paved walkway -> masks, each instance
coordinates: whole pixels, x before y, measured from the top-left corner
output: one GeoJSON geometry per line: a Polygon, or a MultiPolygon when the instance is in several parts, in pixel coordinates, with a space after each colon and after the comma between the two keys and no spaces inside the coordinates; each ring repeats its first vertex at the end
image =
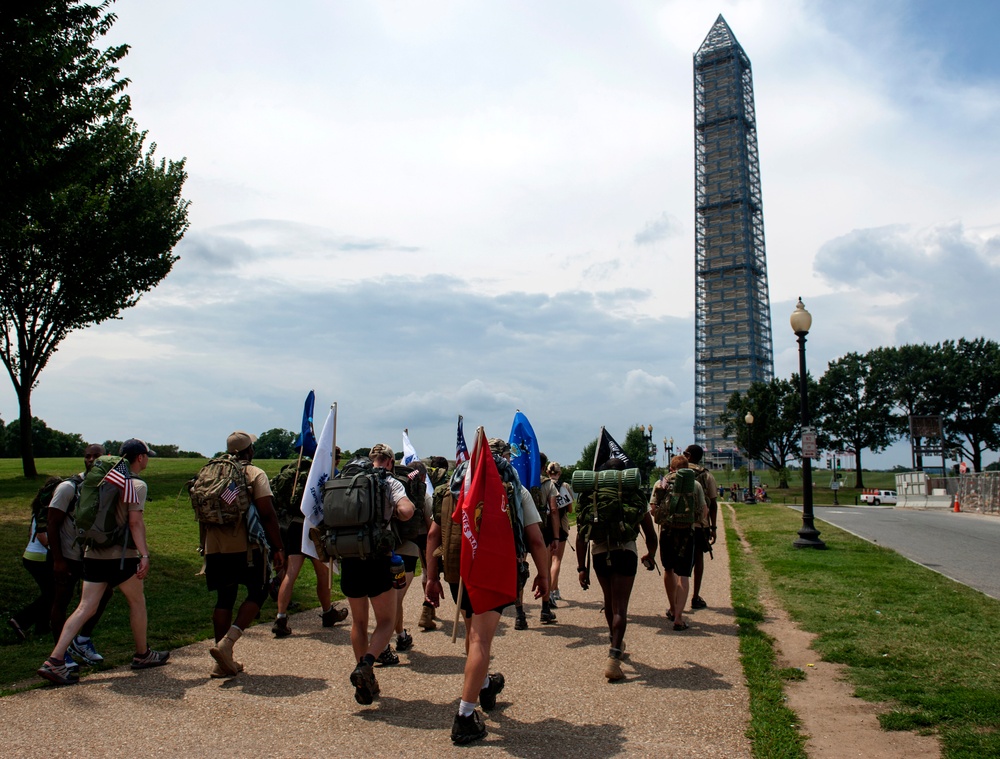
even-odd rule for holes
{"type": "Polygon", "coordinates": [[[624,682],[609,684],[603,677],[608,638],[596,578],[590,591],[582,591],[575,580],[575,554],[568,552],[557,625],[540,626],[538,602],[529,604],[529,631],[515,631],[509,611],[500,624],[491,670],[504,672],[508,683],[494,711],[486,715],[487,739],[467,747],[453,747],[448,736],[461,689],[464,654],[463,639],[450,643],[454,608],[450,603],[437,612],[448,619],[430,633],[416,628],[420,600],[418,586],[407,596],[407,623],[417,642],[396,667],[376,670],[383,695],[371,707],[358,706],[347,678],[353,667],[348,622],[324,630],[315,611],[293,616],[294,636],[279,641],[270,636],[270,623],[252,628],[236,648],[247,672],[226,682],[207,678],[212,665],[208,641],[175,650],[167,667],[139,672],[118,668],[85,677],[78,685],[62,688],[44,687],[0,700],[0,754],[7,756],[295,756],[328,755],[343,757],[456,755],[538,757],[606,757],[619,755],[659,757],[749,757],[747,693],[738,656],[738,637],[730,601],[729,564],[721,528],[714,561],[709,560],[702,594],[712,607],[691,614],[691,629],[675,634],[664,617],[666,605],[661,578],[640,568],[632,598],[624,682]]]}

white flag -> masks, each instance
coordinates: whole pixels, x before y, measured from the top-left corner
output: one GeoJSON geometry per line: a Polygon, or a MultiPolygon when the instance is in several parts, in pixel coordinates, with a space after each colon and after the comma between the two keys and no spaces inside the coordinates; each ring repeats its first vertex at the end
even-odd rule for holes
{"type": "Polygon", "coordinates": [[[402,441],[402,448],[403,456],[401,462],[404,465],[408,466],[419,458],[410,440],[406,431],[404,429],[402,441]]]}
{"type": "Polygon", "coordinates": [[[335,406],[330,411],[320,434],[310,470],[308,474],[300,507],[304,517],[301,549],[304,554],[313,558],[318,558],[314,544],[309,535],[310,528],[321,524],[323,520],[323,486],[332,475],[333,461],[334,433],[336,422],[335,406]]]}

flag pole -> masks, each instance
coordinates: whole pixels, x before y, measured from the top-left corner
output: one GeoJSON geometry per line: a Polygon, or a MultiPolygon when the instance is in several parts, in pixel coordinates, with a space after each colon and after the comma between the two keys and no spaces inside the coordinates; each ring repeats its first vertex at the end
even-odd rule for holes
{"type": "MultiPolygon", "coordinates": [[[[334,478],[336,470],[336,452],[337,448],[336,441],[337,436],[336,432],[337,428],[337,402],[334,402],[330,407],[333,412],[333,431],[331,455],[331,464],[330,477],[334,478]]],[[[328,563],[329,586],[332,591],[333,575],[333,568],[334,560],[331,556],[328,563]]]]}
{"type": "Polygon", "coordinates": [[[451,642],[455,643],[457,639],[457,634],[462,606],[462,602],[464,587],[464,580],[460,577],[458,589],[457,593],[455,617],[451,642]]]}
{"type": "Polygon", "coordinates": [[[596,471],[597,465],[597,460],[599,453],[601,441],[603,439],[605,428],[602,424],[601,430],[598,437],[597,446],[595,447],[594,460],[592,467],[592,469],[596,471]]]}

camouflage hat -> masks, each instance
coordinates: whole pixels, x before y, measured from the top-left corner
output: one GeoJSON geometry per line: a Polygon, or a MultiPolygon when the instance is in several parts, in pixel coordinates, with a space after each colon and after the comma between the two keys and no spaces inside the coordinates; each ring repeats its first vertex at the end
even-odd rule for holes
{"type": "Polygon", "coordinates": [[[488,441],[489,448],[493,454],[502,456],[511,452],[511,447],[509,443],[499,438],[490,438],[488,441]]]}
{"type": "Polygon", "coordinates": [[[383,455],[394,461],[395,459],[393,450],[387,445],[383,443],[377,443],[370,449],[369,458],[374,461],[375,457],[378,455],[383,455]]]}

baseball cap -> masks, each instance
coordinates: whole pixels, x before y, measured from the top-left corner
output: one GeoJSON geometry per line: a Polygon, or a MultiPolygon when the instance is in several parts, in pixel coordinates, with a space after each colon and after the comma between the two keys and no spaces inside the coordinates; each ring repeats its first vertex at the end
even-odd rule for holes
{"type": "Polygon", "coordinates": [[[372,447],[369,453],[369,457],[372,461],[378,455],[384,455],[394,461],[394,452],[389,446],[383,443],[378,443],[372,447]]]}
{"type": "Polygon", "coordinates": [[[490,438],[487,442],[492,453],[501,456],[511,452],[511,447],[509,443],[500,438],[490,438]]]}
{"type": "Polygon", "coordinates": [[[157,454],[141,439],[132,438],[123,442],[120,448],[119,455],[123,456],[144,454],[150,456],[154,456],[157,454]]]}
{"type": "Polygon", "coordinates": [[[230,453],[238,453],[248,448],[257,440],[257,436],[241,431],[237,431],[230,434],[227,439],[227,451],[230,453]]]}

